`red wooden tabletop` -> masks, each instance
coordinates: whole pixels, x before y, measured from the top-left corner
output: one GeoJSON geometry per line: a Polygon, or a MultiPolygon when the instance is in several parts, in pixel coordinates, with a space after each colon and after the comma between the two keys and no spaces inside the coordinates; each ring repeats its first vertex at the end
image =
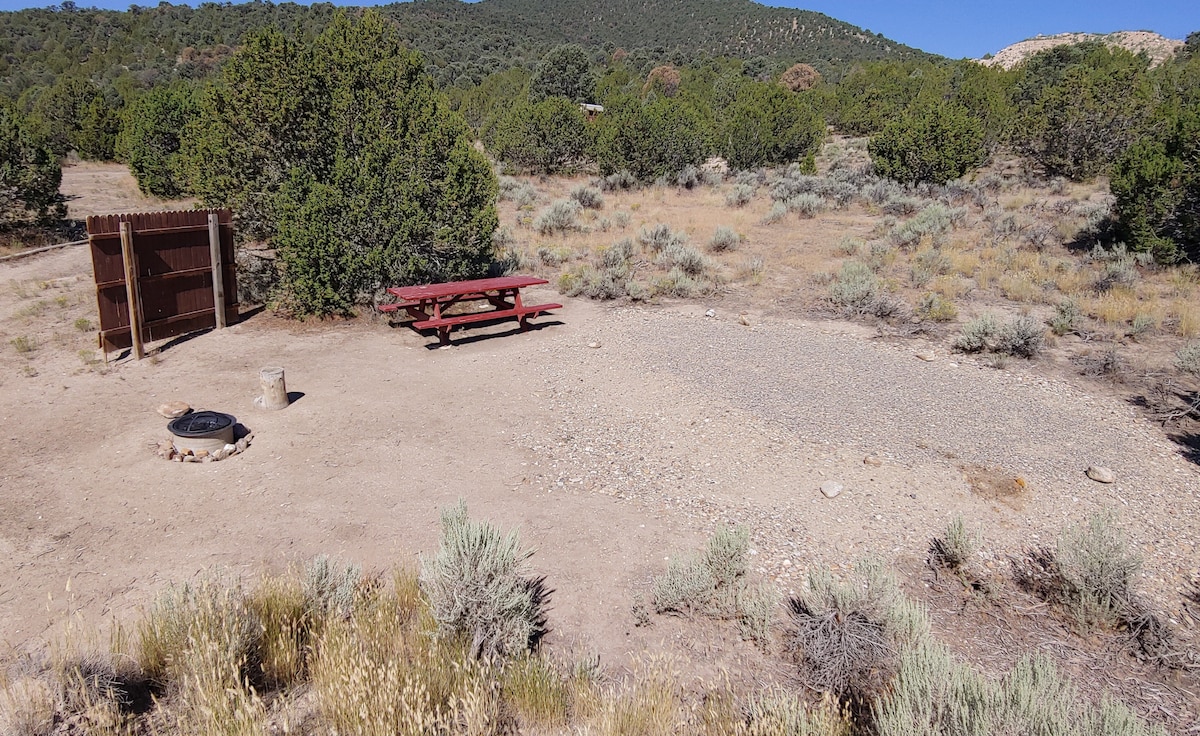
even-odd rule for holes
{"type": "Polygon", "coordinates": [[[417,301],[464,294],[471,294],[521,288],[548,283],[545,279],[526,276],[501,277],[434,284],[387,288],[388,292],[405,301],[417,301]]]}

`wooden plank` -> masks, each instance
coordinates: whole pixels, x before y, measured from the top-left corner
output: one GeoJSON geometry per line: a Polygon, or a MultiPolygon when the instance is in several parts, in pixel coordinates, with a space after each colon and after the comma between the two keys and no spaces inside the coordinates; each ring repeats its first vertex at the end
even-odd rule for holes
{"type": "Polygon", "coordinates": [[[130,332],[132,339],[132,348],[135,359],[140,360],[145,356],[142,342],[140,308],[138,289],[138,269],[133,244],[132,225],[128,222],[121,222],[121,230],[122,255],[124,264],[130,332]]]}
{"type": "Polygon", "coordinates": [[[211,212],[208,216],[208,231],[209,239],[215,325],[216,329],[222,329],[226,327],[225,303],[222,268],[222,257],[218,216],[211,212]]]}
{"type": "Polygon", "coordinates": [[[388,292],[405,301],[417,301],[464,294],[474,294],[491,291],[510,290],[548,283],[548,280],[527,276],[511,276],[504,277],[401,287],[394,287],[387,289],[388,292]]]}
{"type": "Polygon", "coordinates": [[[418,329],[438,328],[470,323],[504,319],[533,315],[537,313],[562,308],[561,304],[544,304],[536,306],[479,312],[462,315],[456,315],[439,319],[423,320],[412,323],[411,327],[418,329]]]}

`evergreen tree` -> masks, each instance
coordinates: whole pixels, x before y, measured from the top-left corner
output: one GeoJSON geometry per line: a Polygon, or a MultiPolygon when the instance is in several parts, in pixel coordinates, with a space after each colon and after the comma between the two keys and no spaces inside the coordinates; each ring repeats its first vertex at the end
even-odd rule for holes
{"type": "Polygon", "coordinates": [[[901,182],[928,182],[940,184],[959,177],[984,163],[987,157],[982,126],[963,107],[950,103],[937,103],[895,120],[869,142],[868,148],[876,173],[901,182]]]}
{"type": "Polygon", "coordinates": [[[497,184],[487,160],[472,147],[467,125],[435,88],[419,54],[404,47],[394,29],[373,11],[354,21],[340,11],[311,45],[296,43],[270,31],[252,36],[223,70],[185,142],[190,180],[207,203],[234,205],[254,236],[268,237],[277,247],[283,267],[284,303],[300,315],[345,313],[382,286],[481,276],[492,255],[491,236],[498,222],[495,207],[497,184]]]}
{"type": "Polygon", "coordinates": [[[0,99],[0,229],[27,223],[47,223],[65,216],[65,207],[59,191],[61,171],[57,158],[43,137],[25,121],[13,107],[0,99]]]}
{"type": "Polygon", "coordinates": [[[576,103],[592,103],[595,92],[595,79],[591,71],[588,55],[581,46],[574,44],[564,44],[553,49],[539,62],[534,71],[529,84],[529,97],[532,102],[538,102],[549,97],[563,97],[576,103]]]}

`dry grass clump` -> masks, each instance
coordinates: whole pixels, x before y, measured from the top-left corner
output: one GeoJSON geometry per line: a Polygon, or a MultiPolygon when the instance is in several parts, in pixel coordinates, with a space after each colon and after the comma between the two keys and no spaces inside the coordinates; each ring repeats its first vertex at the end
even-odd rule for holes
{"type": "Polygon", "coordinates": [[[931,556],[936,563],[949,570],[956,572],[963,570],[970,562],[976,553],[979,543],[979,534],[968,531],[964,520],[961,514],[955,516],[947,527],[942,536],[933,539],[930,546],[931,556]]]}
{"type": "Polygon", "coordinates": [[[742,637],[764,645],[769,641],[777,601],[775,592],[767,585],[752,586],[748,579],[749,529],[723,527],[711,535],[702,553],[670,559],[666,573],[655,580],[651,599],[654,612],[661,614],[701,615],[714,618],[737,620],[742,637]]]}

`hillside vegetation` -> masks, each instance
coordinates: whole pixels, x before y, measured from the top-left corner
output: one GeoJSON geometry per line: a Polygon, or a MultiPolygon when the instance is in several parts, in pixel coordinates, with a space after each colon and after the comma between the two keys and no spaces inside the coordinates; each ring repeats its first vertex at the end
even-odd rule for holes
{"type": "MultiPolygon", "coordinates": [[[[474,4],[451,0],[425,0],[381,6],[376,10],[396,24],[404,41],[424,55],[437,82],[443,86],[479,82],[487,74],[514,66],[530,67],[553,46],[573,41],[602,54],[619,47],[647,61],[668,56],[678,65],[703,55],[810,62],[827,76],[863,60],[931,58],[924,53],[816,12],[767,7],[747,0],[623,0],[606,4],[576,0],[547,3],[524,0],[486,0],[474,4]]],[[[60,73],[80,74],[122,95],[175,78],[196,78],[208,74],[250,30],[270,26],[294,38],[320,34],[335,14],[331,4],[264,3],[176,5],[164,2],[152,7],[133,6],[127,11],[84,9],[66,1],[60,6],[0,14],[0,90],[13,98],[32,86],[51,84],[60,73]]]]}

